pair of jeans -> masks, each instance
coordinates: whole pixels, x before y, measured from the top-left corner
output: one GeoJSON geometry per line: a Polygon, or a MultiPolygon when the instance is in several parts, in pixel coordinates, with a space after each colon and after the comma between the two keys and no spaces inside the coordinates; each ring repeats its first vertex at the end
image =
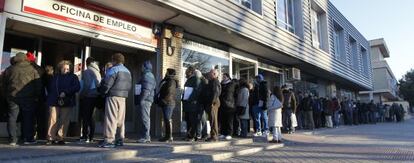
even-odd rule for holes
{"type": "Polygon", "coordinates": [[[198,123],[197,130],[197,137],[200,138],[205,138],[207,137],[209,133],[207,133],[207,119],[206,115],[207,116],[204,110],[203,111],[202,110],[200,114],[201,116],[200,123],[198,123]]]}
{"type": "Polygon", "coordinates": [[[84,97],[80,102],[80,110],[82,126],[82,135],[81,139],[86,139],[93,140],[95,131],[95,121],[93,117],[93,115],[97,100],[97,97],[84,97]]]}
{"type": "Polygon", "coordinates": [[[243,137],[247,137],[247,136],[249,129],[249,120],[247,119],[240,119],[240,125],[241,131],[240,136],[243,137]]]}
{"type": "Polygon", "coordinates": [[[268,131],[268,121],[267,110],[263,110],[263,107],[260,107],[256,105],[257,106],[253,106],[254,118],[254,123],[256,130],[256,132],[261,132],[268,131]],[[263,117],[263,121],[261,121],[262,119],[263,117]]]}
{"type": "Polygon", "coordinates": [[[149,140],[151,139],[150,134],[150,112],[152,104],[152,102],[146,101],[145,100],[140,102],[140,106],[138,108],[138,112],[137,110],[138,116],[139,129],[138,132],[138,139],[144,139],[149,140]]]}
{"type": "Polygon", "coordinates": [[[165,122],[166,122],[172,119],[172,116],[175,106],[163,106],[162,108],[163,118],[165,122]]]}
{"type": "Polygon", "coordinates": [[[282,111],[282,120],[283,128],[285,128],[285,131],[294,131],[294,127],[292,125],[291,119],[292,113],[292,109],[288,108],[283,108],[282,111]]]}
{"type": "Polygon", "coordinates": [[[333,127],[337,127],[341,124],[340,123],[339,111],[334,111],[333,115],[332,119],[333,117],[333,127]]]}
{"type": "Polygon", "coordinates": [[[9,102],[9,119],[8,128],[10,139],[10,140],[15,142],[17,141],[17,137],[16,130],[17,132],[17,127],[16,123],[19,111],[21,112],[22,120],[22,136],[23,134],[24,141],[33,141],[34,139],[34,120],[36,109],[35,100],[31,98],[23,98],[19,99],[11,100],[9,102]]]}

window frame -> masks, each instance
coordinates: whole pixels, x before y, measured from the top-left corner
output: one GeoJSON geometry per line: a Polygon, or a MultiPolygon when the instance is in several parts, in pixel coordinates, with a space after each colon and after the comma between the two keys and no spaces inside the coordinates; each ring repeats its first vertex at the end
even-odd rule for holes
{"type": "Polygon", "coordinates": [[[253,5],[255,1],[255,0],[227,0],[234,4],[248,11],[261,18],[263,18],[263,0],[256,0],[259,1],[261,2],[257,5],[260,5],[260,12],[254,10],[253,5]],[[250,1],[251,6],[250,7],[250,8],[245,6],[245,5],[242,4],[242,1],[250,1]]]}
{"type": "Polygon", "coordinates": [[[294,0],[280,0],[275,0],[276,18],[276,26],[280,28],[290,32],[296,34],[295,23],[296,18],[295,11],[295,5],[294,0]],[[284,16],[285,20],[281,20],[279,17],[280,12],[279,11],[278,6],[279,8],[279,1],[284,1],[284,16]],[[289,13],[291,13],[292,21],[291,19],[292,24],[289,24],[289,13]],[[291,2],[290,4],[290,8],[291,12],[289,12],[288,7],[289,3],[288,2],[290,1],[291,2]]]}

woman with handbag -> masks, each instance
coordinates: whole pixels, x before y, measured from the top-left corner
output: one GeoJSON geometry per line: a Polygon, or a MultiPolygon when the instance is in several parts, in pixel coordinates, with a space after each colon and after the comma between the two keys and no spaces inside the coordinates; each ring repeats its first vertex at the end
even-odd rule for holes
{"type": "Polygon", "coordinates": [[[282,121],[282,107],[283,99],[282,92],[280,88],[281,87],[276,86],[273,90],[272,94],[270,97],[270,99],[267,104],[268,108],[269,123],[269,127],[273,128],[272,129],[273,139],[269,142],[274,143],[281,143],[282,137],[281,133],[282,121]]]}
{"type": "Polygon", "coordinates": [[[69,125],[70,115],[73,108],[76,104],[75,98],[75,94],[80,90],[80,83],[78,77],[70,71],[71,63],[65,60],[58,63],[58,72],[51,80],[47,88],[48,90],[47,102],[49,109],[49,117],[48,136],[47,134],[48,139],[47,144],[56,144],[63,145],[65,144],[64,139],[69,125]]]}
{"type": "Polygon", "coordinates": [[[247,134],[249,130],[249,122],[250,118],[249,107],[249,91],[250,87],[248,83],[245,79],[241,79],[240,81],[240,85],[239,90],[237,95],[236,112],[239,117],[240,121],[240,126],[241,130],[240,137],[247,137],[247,134]]]}

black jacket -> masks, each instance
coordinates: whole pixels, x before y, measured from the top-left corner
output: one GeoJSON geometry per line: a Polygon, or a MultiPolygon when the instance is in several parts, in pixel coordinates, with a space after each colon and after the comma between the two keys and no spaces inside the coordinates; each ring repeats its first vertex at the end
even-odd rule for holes
{"type": "Polygon", "coordinates": [[[221,93],[221,86],[219,81],[217,80],[219,79],[212,79],[214,80],[209,80],[207,85],[203,88],[201,95],[203,96],[201,96],[204,100],[201,102],[206,106],[212,105],[215,100],[219,100],[219,97],[221,93]]]}
{"type": "Polygon", "coordinates": [[[231,81],[227,83],[223,83],[221,84],[222,90],[220,96],[220,108],[226,111],[235,111],[235,92],[236,86],[234,82],[231,81]]]}
{"type": "Polygon", "coordinates": [[[252,105],[258,105],[260,100],[264,101],[263,102],[263,106],[267,106],[266,105],[268,98],[268,90],[269,90],[267,85],[267,81],[261,81],[260,83],[256,83],[254,84],[254,88],[252,94],[252,105]]]}
{"type": "Polygon", "coordinates": [[[201,79],[197,77],[194,75],[187,79],[184,86],[193,88],[193,92],[192,93],[187,100],[182,100],[183,107],[183,111],[186,112],[196,112],[201,110],[201,107],[199,101],[200,92],[202,84],[201,79]]]}
{"type": "Polygon", "coordinates": [[[175,106],[176,104],[176,98],[177,94],[178,82],[175,78],[175,76],[167,76],[161,81],[160,86],[160,90],[158,96],[157,102],[160,107],[169,106],[175,106]]]}

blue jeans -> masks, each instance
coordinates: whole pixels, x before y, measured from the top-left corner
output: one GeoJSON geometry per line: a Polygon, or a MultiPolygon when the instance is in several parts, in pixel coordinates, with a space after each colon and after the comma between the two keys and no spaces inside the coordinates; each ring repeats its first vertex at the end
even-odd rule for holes
{"type": "Polygon", "coordinates": [[[138,139],[145,139],[150,140],[150,113],[152,102],[144,101],[142,101],[139,106],[137,111],[138,117],[138,122],[139,126],[138,133],[138,139]]]}
{"type": "Polygon", "coordinates": [[[164,122],[165,120],[166,122],[172,119],[173,109],[174,111],[175,106],[165,106],[163,107],[162,108],[164,122]]]}
{"type": "Polygon", "coordinates": [[[257,106],[253,106],[254,118],[254,124],[257,131],[255,132],[259,132],[268,131],[268,120],[267,111],[262,109],[262,107],[257,106]],[[260,118],[263,118],[263,125],[261,122],[262,119],[260,118]]]}
{"type": "Polygon", "coordinates": [[[339,111],[334,111],[333,118],[332,116],[333,120],[333,125],[334,127],[338,127],[340,124],[339,111]]]}

